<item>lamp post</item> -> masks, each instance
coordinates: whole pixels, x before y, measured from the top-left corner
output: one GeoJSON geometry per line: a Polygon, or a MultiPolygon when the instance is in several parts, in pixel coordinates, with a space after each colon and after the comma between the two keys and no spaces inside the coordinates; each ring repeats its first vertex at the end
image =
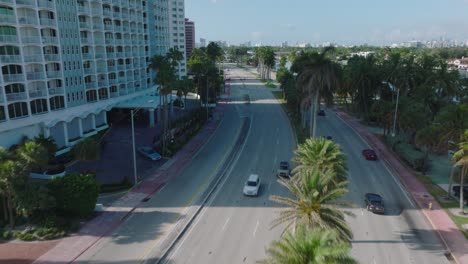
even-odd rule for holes
{"type": "Polygon", "coordinates": [[[383,81],[382,83],[384,84],[388,84],[389,86],[392,90],[392,92],[397,91],[397,95],[395,108],[394,119],[393,124],[392,137],[395,137],[396,125],[397,116],[399,100],[399,89],[395,87],[392,83],[383,81]]]}
{"type": "MultiPolygon", "coordinates": [[[[134,180],[134,184],[135,186],[138,182],[137,175],[136,154],[135,138],[134,125],[134,109],[132,109],[131,112],[131,120],[132,138],[132,143],[133,161],[133,166],[134,180]]],[[[137,108],[139,109],[136,109],[135,113],[139,111],[142,108],[137,108]]]]}

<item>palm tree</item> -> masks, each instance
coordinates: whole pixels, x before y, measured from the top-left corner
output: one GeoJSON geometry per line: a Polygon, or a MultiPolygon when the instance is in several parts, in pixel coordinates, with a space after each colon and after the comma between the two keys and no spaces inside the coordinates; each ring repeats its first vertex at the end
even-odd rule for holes
{"type": "Polygon", "coordinates": [[[466,174],[468,171],[468,130],[466,130],[464,135],[465,137],[464,141],[460,142],[458,145],[458,149],[454,154],[451,159],[456,162],[454,166],[461,167],[460,178],[460,208],[461,212],[460,213],[464,214],[464,190],[463,192],[464,184],[464,178],[466,174]]]}
{"type": "Polygon", "coordinates": [[[306,226],[300,225],[294,233],[288,232],[278,241],[273,241],[269,248],[266,250],[268,258],[258,263],[273,264],[322,264],[326,263],[335,264],[351,264],[358,263],[349,255],[351,247],[349,243],[339,240],[339,234],[334,230],[324,230],[316,228],[312,229],[308,229],[306,226]]]}
{"type": "Polygon", "coordinates": [[[14,221],[15,217],[15,199],[19,190],[23,189],[29,177],[29,175],[33,167],[40,167],[46,164],[48,159],[47,150],[42,146],[34,142],[30,141],[21,146],[11,154],[0,148],[0,193],[5,199],[6,208],[5,212],[8,216],[10,226],[13,227],[15,223],[14,221]]]}
{"type": "Polygon", "coordinates": [[[272,228],[282,224],[287,224],[285,229],[289,229],[294,224],[303,224],[311,228],[316,227],[327,229],[336,229],[339,233],[341,238],[346,241],[352,240],[352,233],[345,221],[344,214],[338,207],[336,200],[342,197],[347,191],[345,187],[347,183],[343,182],[336,183],[332,181],[336,176],[332,170],[319,171],[317,170],[302,171],[300,176],[297,180],[285,181],[279,181],[281,185],[285,186],[292,194],[293,198],[277,196],[276,195],[270,196],[270,200],[289,206],[279,212],[279,217],[272,222],[272,228]]]}
{"type": "Polygon", "coordinates": [[[322,138],[311,138],[313,139],[308,139],[302,144],[300,144],[295,152],[295,156],[292,160],[299,164],[293,171],[296,174],[305,171],[311,171],[316,170],[320,172],[328,170],[333,170],[336,175],[338,181],[345,181],[347,178],[346,156],[342,152],[338,144],[330,140],[322,138]]]}
{"type": "Polygon", "coordinates": [[[297,84],[304,89],[308,91],[309,97],[314,98],[315,103],[311,104],[310,111],[310,116],[313,123],[310,127],[310,133],[311,137],[315,137],[316,127],[316,113],[318,112],[319,108],[320,97],[322,97],[330,103],[332,102],[333,95],[333,91],[339,87],[341,82],[341,69],[339,65],[328,58],[327,55],[335,49],[331,46],[323,49],[322,53],[302,53],[295,61],[291,69],[298,74],[297,84]]]}

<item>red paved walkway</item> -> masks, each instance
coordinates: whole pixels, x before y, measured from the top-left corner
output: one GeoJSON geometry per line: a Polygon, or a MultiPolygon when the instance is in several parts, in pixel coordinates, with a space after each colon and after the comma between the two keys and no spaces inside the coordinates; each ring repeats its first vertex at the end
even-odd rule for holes
{"type": "Polygon", "coordinates": [[[372,133],[355,119],[343,112],[339,111],[336,114],[343,119],[347,123],[368,143],[373,147],[381,159],[385,161],[387,165],[400,180],[412,197],[417,203],[428,220],[439,235],[442,241],[451,253],[458,264],[468,264],[468,242],[464,236],[446,212],[441,207],[437,201],[428,193],[423,184],[418,181],[410,169],[403,164],[396,156],[376,135],[372,133]],[[432,203],[432,210],[428,209],[428,203],[432,203]]]}

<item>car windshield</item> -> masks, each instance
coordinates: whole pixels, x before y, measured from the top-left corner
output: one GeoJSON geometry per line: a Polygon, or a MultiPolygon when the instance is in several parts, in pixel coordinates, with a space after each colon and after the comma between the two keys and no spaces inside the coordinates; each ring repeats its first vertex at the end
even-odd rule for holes
{"type": "Polygon", "coordinates": [[[380,201],[372,200],[371,203],[372,205],[377,206],[382,206],[382,202],[380,201]]]}
{"type": "Polygon", "coordinates": [[[280,164],[280,169],[285,170],[289,169],[288,168],[288,165],[282,164],[281,166],[280,164]]]}
{"type": "Polygon", "coordinates": [[[247,184],[247,186],[252,186],[253,187],[257,186],[257,185],[256,181],[248,181],[247,184]]]}
{"type": "Polygon", "coordinates": [[[151,149],[143,149],[142,151],[148,154],[151,154],[155,152],[151,149]]]}

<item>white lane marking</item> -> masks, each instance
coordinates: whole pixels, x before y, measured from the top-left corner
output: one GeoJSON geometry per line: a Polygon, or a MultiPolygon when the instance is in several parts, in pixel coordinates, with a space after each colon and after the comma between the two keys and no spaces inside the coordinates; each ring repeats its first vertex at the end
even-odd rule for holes
{"type": "Polygon", "coordinates": [[[235,158],[229,169],[226,176],[219,185],[216,189],[211,198],[206,204],[203,208],[199,215],[198,215],[193,223],[192,227],[190,229],[187,233],[183,235],[183,239],[179,242],[177,248],[166,258],[165,264],[169,263],[170,260],[177,255],[178,252],[186,240],[190,235],[204,215],[208,207],[210,207],[212,203],[218,195],[225,184],[230,177],[244,149],[250,135],[251,129],[251,125],[254,119],[252,116],[249,129],[242,146],[239,152],[235,158]]]}
{"type": "Polygon", "coordinates": [[[230,219],[230,217],[228,217],[225,222],[223,226],[222,225],[222,230],[224,230],[228,223],[230,219]]]}
{"type": "MultiPolygon", "coordinates": [[[[387,166],[385,162],[381,162],[381,163],[392,177],[391,177],[397,185],[401,190],[410,204],[414,207],[416,207],[412,200],[409,197],[406,190],[403,187],[399,181],[397,181],[396,177],[392,172],[387,166]]],[[[346,122],[337,114],[336,113],[336,117],[351,129],[361,140],[368,148],[372,148],[371,147],[363,137],[350,125],[346,122]]]]}
{"type": "Polygon", "coordinates": [[[254,230],[253,234],[254,238],[257,231],[259,224],[259,222],[258,219],[254,230]]]}
{"type": "Polygon", "coordinates": [[[276,144],[277,145],[279,145],[279,139],[277,137],[276,144]]]}
{"type": "Polygon", "coordinates": [[[364,215],[364,212],[362,207],[361,210],[361,215],[364,215]]]}

